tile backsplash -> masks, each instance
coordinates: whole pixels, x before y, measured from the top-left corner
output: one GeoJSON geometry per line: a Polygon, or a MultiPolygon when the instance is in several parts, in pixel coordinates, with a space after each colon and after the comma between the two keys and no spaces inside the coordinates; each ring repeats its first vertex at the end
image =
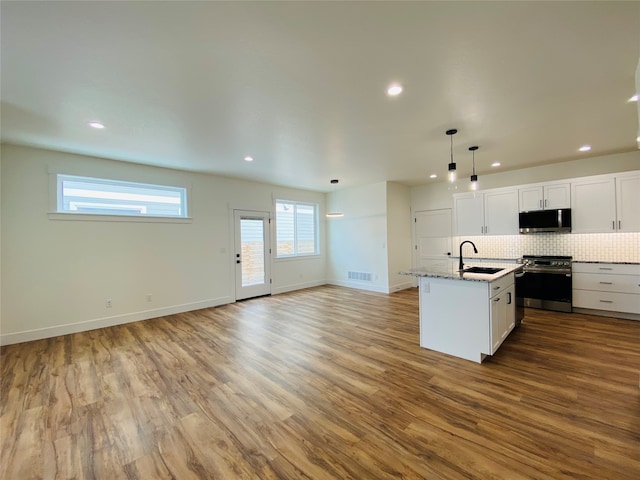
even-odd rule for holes
{"type": "Polygon", "coordinates": [[[574,260],[584,261],[625,262],[640,262],[640,233],[567,234],[557,233],[538,233],[540,234],[518,235],[453,237],[453,257],[458,255],[457,246],[464,240],[472,240],[480,253],[474,255],[471,248],[465,248],[463,257],[500,258],[518,258],[524,255],[553,255],[572,256],[574,260]]]}

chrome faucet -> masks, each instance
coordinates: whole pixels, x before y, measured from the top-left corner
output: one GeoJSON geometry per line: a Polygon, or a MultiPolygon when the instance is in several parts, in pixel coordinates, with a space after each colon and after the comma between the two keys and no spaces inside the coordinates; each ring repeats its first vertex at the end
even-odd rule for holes
{"type": "Polygon", "coordinates": [[[467,240],[462,242],[461,243],[459,249],[459,271],[462,272],[464,268],[462,253],[462,248],[465,243],[470,243],[473,247],[474,253],[478,253],[477,249],[475,245],[472,241],[467,240]]]}

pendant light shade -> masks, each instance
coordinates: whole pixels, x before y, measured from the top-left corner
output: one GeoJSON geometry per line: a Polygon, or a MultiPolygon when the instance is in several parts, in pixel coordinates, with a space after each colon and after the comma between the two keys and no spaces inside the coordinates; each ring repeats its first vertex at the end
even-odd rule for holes
{"type": "Polygon", "coordinates": [[[448,166],[448,178],[451,183],[455,182],[456,178],[456,165],[453,159],[453,135],[457,134],[457,129],[451,129],[446,131],[446,134],[450,136],[451,141],[450,142],[450,162],[448,166]]]}
{"type": "Polygon", "coordinates": [[[470,178],[471,184],[471,189],[473,190],[477,190],[478,186],[478,176],[476,175],[475,168],[475,152],[480,147],[476,146],[472,146],[468,148],[472,153],[472,174],[470,178]]]}

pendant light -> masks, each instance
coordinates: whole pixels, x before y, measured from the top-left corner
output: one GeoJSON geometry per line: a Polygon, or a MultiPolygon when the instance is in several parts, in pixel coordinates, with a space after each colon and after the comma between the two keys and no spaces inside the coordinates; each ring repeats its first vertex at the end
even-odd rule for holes
{"type": "Polygon", "coordinates": [[[450,183],[454,183],[456,180],[456,165],[453,160],[453,135],[457,134],[457,129],[451,129],[446,131],[446,134],[450,136],[451,141],[450,152],[450,162],[448,165],[448,179],[450,183]]]}
{"type": "Polygon", "coordinates": [[[476,175],[475,168],[475,152],[480,147],[476,146],[472,146],[468,148],[472,153],[472,174],[470,178],[471,184],[471,189],[475,191],[478,187],[478,176],[476,175]]]}

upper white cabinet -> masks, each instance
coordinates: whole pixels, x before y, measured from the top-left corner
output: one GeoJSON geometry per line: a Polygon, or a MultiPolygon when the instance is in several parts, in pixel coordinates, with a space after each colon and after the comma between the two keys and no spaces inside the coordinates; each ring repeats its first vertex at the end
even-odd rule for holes
{"type": "Polygon", "coordinates": [[[549,184],[525,186],[518,189],[519,197],[519,212],[548,209],[570,208],[571,204],[570,199],[570,191],[571,193],[570,183],[549,183],[549,184]]]}
{"type": "Polygon", "coordinates": [[[640,232],[640,211],[638,207],[640,203],[640,173],[634,172],[630,174],[618,174],[614,176],[590,177],[579,179],[571,183],[572,209],[572,232],[579,233],[640,232]]]}
{"type": "Polygon", "coordinates": [[[484,194],[480,193],[470,193],[466,194],[454,195],[454,206],[455,216],[456,234],[460,236],[479,235],[484,235],[484,194]]]}
{"type": "Polygon", "coordinates": [[[591,233],[614,232],[616,212],[615,205],[615,182],[613,177],[596,177],[577,180],[571,183],[572,213],[572,233],[591,233]]]}
{"type": "Polygon", "coordinates": [[[622,232],[640,232],[640,173],[636,172],[633,174],[616,177],[616,193],[617,231],[622,232]]]}
{"type": "Polygon", "coordinates": [[[498,189],[494,190],[488,190],[482,193],[469,193],[454,195],[456,234],[460,236],[493,235],[505,235],[518,234],[518,193],[516,189],[498,189]]]}

